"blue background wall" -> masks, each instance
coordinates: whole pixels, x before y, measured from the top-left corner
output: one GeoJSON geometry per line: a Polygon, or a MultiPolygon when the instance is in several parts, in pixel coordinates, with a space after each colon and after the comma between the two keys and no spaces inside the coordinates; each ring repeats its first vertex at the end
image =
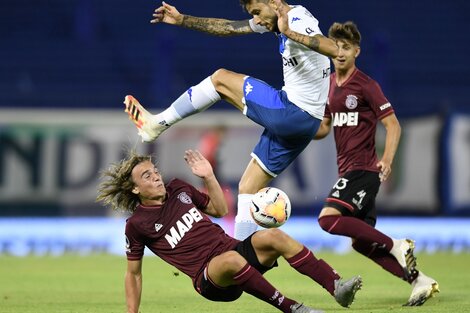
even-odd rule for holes
{"type": "MultiPolygon", "coordinates": [[[[158,6],[158,1],[92,0],[4,0],[0,3],[0,107],[46,107],[121,108],[122,97],[129,92],[135,95],[143,102],[158,107],[165,107],[191,84],[195,84],[218,68],[222,67],[256,76],[276,86],[282,86],[281,64],[277,52],[277,41],[271,34],[224,38],[220,38],[168,25],[151,25],[149,21],[154,8],[158,6]]],[[[358,62],[359,67],[379,81],[389,99],[396,108],[398,116],[414,116],[445,111],[451,107],[469,107],[466,91],[470,85],[470,64],[468,60],[470,45],[466,33],[470,13],[470,2],[464,0],[442,1],[381,1],[365,0],[357,2],[339,1],[303,1],[291,2],[304,5],[319,19],[322,31],[326,33],[331,22],[352,20],[357,23],[363,35],[362,54],[358,62]]],[[[176,0],[171,2],[183,13],[199,16],[214,16],[240,20],[249,17],[240,7],[237,0],[187,1],[176,0]]]]}

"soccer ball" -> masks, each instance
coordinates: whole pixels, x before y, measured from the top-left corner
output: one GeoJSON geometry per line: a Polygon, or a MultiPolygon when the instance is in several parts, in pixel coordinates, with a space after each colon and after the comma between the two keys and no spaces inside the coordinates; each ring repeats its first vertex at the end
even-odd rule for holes
{"type": "Polygon", "coordinates": [[[273,187],[267,187],[262,189],[253,195],[250,209],[252,217],[257,224],[265,228],[274,228],[282,225],[289,219],[291,212],[291,204],[287,195],[280,189],[273,187]]]}

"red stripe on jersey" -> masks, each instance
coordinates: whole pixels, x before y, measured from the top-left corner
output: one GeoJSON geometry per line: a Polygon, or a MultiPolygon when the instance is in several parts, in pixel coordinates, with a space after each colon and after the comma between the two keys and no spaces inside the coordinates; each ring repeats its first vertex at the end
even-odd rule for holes
{"type": "Polygon", "coordinates": [[[332,198],[328,198],[327,197],[326,202],[335,202],[341,205],[350,211],[350,212],[354,212],[354,208],[348,203],[338,199],[332,198]]]}

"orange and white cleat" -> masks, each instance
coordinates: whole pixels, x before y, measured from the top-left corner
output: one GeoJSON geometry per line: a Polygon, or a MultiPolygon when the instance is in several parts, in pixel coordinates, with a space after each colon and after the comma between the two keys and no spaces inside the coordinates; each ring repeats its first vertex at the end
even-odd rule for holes
{"type": "Polygon", "coordinates": [[[162,132],[170,126],[163,121],[159,122],[157,116],[153,115],[149,112],[131,95],[127,95],[124,100],[125,108],[125,112],[129,115],[129,119],[134,123],[138,130],[138,134],[142,139],[143,142],[151,142],[155,140],[159,137],[162,132]]]}

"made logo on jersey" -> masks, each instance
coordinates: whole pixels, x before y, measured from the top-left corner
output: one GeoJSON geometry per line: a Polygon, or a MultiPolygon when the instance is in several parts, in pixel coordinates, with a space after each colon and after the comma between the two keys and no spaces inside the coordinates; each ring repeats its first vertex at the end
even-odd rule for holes
{"type": "Polygon", "coordinates": [[[339,126],[337,127],[346,126],[356,126],[358,125],[359,113],[357,112],[337,112],[333,114],[333,126],[339,126]]]}
{"type": "Polygon", "coordinates": [[[345,106],[349,109],[352,110],[356,108],[358,104],[358,98],[354,95],[348,95],[346,98],[345,102],[345,106]]]}
{"type": "Polygon", "coordinates": [[[165,234],[165,238],[173,250],[179,242],[183,239],[185,234],[191,230],[193,226],[193,224],[203,219],[202,214],[194,207],[184,214],[181,217],[176,223],[176,225],[170,228],[169,233],[165,234]]]}
{"type": "Polygon", "coordinates": [[[187,192],[180,192],[182,193],[178,194],[177,198],[183,203],[187,204],[191,204],[192,203],[192,199],[185,193],[187,192]]]}

